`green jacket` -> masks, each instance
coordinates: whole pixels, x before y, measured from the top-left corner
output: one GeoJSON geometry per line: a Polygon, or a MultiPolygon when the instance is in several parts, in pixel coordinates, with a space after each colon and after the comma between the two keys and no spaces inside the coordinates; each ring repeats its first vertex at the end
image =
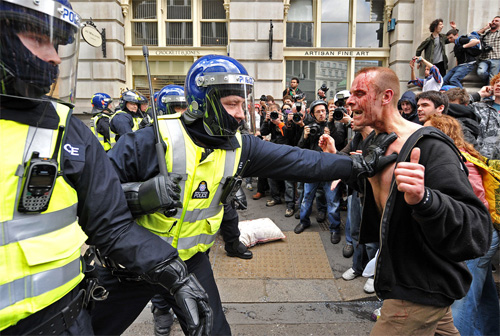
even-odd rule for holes
{"type": "MultiPolygon", "coordinates": [[[[432,34],[420,44],[416,51],[416,56],[421,56],[423,50],[424,52],[425,50],[424,57],[424,58],[430,62],[430,63],[435,64],[434,59],[433,61],[434,45],[434,39],[432,35],[432,34]]],[[[440,41],[442,48],[443,54],[443,58],[445,69],[448,69],[448,60],[446,54],[445,46],[448,42],[445,34],[439,34],[440,41]]]]}

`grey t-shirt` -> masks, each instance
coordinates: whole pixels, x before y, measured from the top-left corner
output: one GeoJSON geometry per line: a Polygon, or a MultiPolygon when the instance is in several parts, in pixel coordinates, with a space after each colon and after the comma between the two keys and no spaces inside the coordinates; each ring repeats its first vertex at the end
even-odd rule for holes
{"type": "Polygon", "coordinates": [[[434,38],[434,42],[433,59],[433,64],[436,64],[443,61],[443,52],[442,47],[440,41],[440,37],[438,34],[438,36],[434,38]]]}

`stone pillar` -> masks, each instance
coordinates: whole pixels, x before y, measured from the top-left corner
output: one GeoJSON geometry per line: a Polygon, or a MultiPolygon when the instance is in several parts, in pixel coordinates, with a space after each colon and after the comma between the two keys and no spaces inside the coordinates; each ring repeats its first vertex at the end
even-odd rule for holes
{"type": "Polygon", "coordinates": [[[107,93],[113,98],[116,104],[120,94],[120,87],[123,87],[126,79],[125,72],[125,66],[124,43],[125,38],[124,27],[124,19],[120,3],[116,1],[72,1],[73,8],[81,17],[83,23],[91,18],[94,23],[100,32],[105,28],[106,38],[106,58],[103,57],[103,52],[101,47],[95,48],[87,44],[84,40],[80,38],[80,45],[78,71],[78,78],[76,94],[76,105],[73,113],[80,114],[86,111],[90,113],[91,108],[90,101],[93,94],[97,92],[102,92],[107,93]]]}
{"type": "Polygon", "coordinates": [[[229,55],[243,63],[249,74],[255,78],[255,96],[257,100],[262,94],[271,95],[278,101],[282,99],[282,89],[284,65],[283,60],[284,16],[284,5],[282,0],[270,1],[260,1],[230,2],[229,17],[229,55]],[[269,59],[269,38],[270,20],[272,20],[273,32],[272,59],[269,59]]]}

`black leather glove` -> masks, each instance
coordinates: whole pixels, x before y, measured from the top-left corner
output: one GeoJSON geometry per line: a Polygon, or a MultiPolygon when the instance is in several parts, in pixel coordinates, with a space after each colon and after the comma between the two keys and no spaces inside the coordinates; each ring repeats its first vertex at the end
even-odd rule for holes
{"type": "Polygon", "coordinates": [[[394,162],[397,158],[396,152],[388,156],[384,156],[385,153],[390,144],[394,142],[397,138],[397,136],[394,132],[389,134],[385,133],[380,133],[374,136],[370,144],[363,149],[363,155],[355,154],[351,155],[353,162],[353,169],[351,177],[357,179],[365,177],[371,177],[381,170],[389,164],[394,162]]]}
{"type": "Polygon", "coordinates": [[[194,274],[188,274],[187,268],[185,264],[179,257],[172,260],[164,261],[142,276],[143,279],[153,284],[159,284],[168,290],[174,297],[178,306],[181,308],[187,325],[189,335],[210,335],[212,326],[213,314],[208,302],[208,296],[203,288],[198,281],[194,274]]]}
{"type": "Polygon", "coordinates": [[[180,194],[181,190],[178,184],[180,180],[180,177],[158,175],[144,182],[135,182],[122,184],[122,189],[124,190],[129,208],[134,216],[138,216],[161,211],[164,212],[169,212],[169,217],[176,214],[169,211],[178,208],[182,208],[182,204],[180,201],[180,194]]]}

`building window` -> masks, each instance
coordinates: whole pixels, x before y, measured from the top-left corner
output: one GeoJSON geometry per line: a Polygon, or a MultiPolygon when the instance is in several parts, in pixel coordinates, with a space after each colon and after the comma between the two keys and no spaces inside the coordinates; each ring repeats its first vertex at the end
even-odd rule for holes
{"type": "Polygon", "coordinates": [[[227,23],[224,6],[224,0],[157,0],[132,0],[132,14],[131,18],[132,38],[132,45],[181,46],[223,46],[228,44],[227,29],[227,23]],[[160,42],[158,32],[161,32],[160,37],[160,42]],[[161,10],[159,15],[157,10],[161,10]]]}
{"type": "Polygon", "coordinates": [[[225,12],[223,5],[223,0],[204,0],[202,10],[201,33],[201,46],[222,45],[227,45],[227,26],[225,12]]]}
{"type": "Polygon", "coordinates": [[[189,45],[193,45],[193,28],[192,15],[191,0],[166,0],[166,17],[167,21],[165,22],[166,36],[166,45],[178,46],[189,45]]]}
{"type": "Polygon", "coordinates": [[[288,20],[286,26],[287,41],[286,43],[287,47],[309,47],[313,46],[314,29],[313,18],[313,9],[312,0],[291,0],[290,2],[291,6],[288,15],[288,20]]]}
{"type": "Polygon", "coordinates": [[[382,47],[383,39],[383,17],[385,0],[372,0],[368,1],[364,0],[357,0],[357,12],[356,19],[357,23],[356,40],[355,47],[382,47]]]}
{"type": "Polygon", "coordinates": [[[350,2],[345,0],[323,0],[321,8],[321,47],[347,47],[348,45],[349,19],[350,7],[350,2]]]}
{"type": "Polygon", "coordinates": [[[290,0],[290,7],[287,22],[287,47],[309,47],[313,46],[324,47],[382,47],[384,34],[383,29],[384,24],[383,20],[385,0],[323,0],[319,1],[301,0],[290,0]],[[315,32],[315,24],[319,25],[315,32]]]}
{"type": "Polygon", "coordinates": [[[156,4],[156,0],[149,0],[145,1],[137,0],[132,0],[132,41],[133,45],[158,45],[158,26],[156,4]]]}

